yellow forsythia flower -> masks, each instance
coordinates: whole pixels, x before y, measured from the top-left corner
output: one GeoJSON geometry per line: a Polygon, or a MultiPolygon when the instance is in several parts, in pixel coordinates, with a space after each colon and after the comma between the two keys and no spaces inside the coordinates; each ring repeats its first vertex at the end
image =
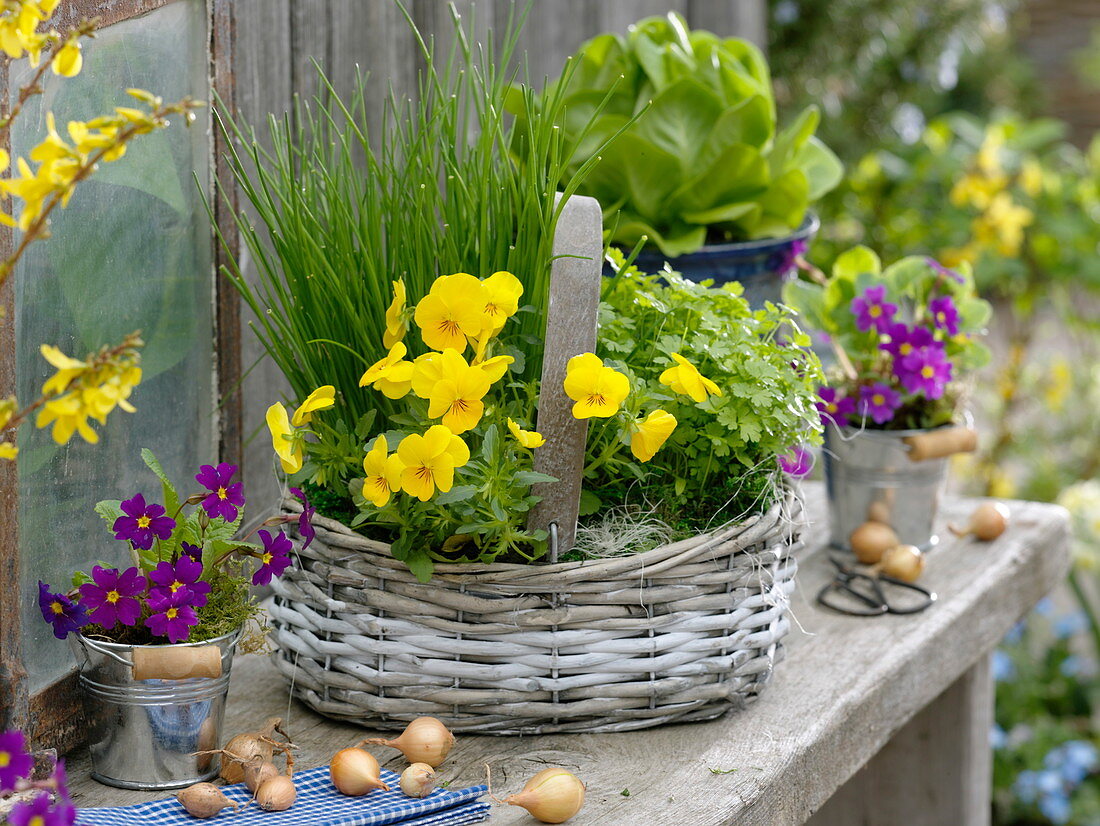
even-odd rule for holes
{"type": "Polygon", "coordinates": [[[5,399],[0,399],[0,430],[8,425],[18,408],[17,400],[13,395],[5,399]]]}
{"type": "Polygon", "coordinates": [[[296,473],[301,470],[304,462],[304,456],[300,438],[297,432],[291,425],[286,408],[280,403],[275,403],[269,407],[266,413],[266,422],[272,437],[273,449],[279,458],[284,472],[291,474],[296,473]]]}
{"type": "Polygon", "coordinates": [[[388,349],[403,339],[407,332],[407,320],[406,316],[407,302],[407,294],[404,280],[392,281],[394,296],[385,314],[386,331],[383,336],[383,345],[388,349]]]}
{"type": "Polygon", "coordinates": [[[14,460],[17,456],[20,449],[11,442],[0,442],[0,459],[14,460]]]}
{"type": "Polygon", "coordinates": [[[462,353],[467,345],[467,337],[476,337],[483,327],[486,302],[485,289],[478,279],[466,273],[457,273],[436,279],[427,295],[417,305],[414,315],[415,321],[420,328],[423,340],[429,347],[440,351],[450,348],[462,353]]]}
{"type": "Polygon", "coordinates": [[[59,49],[52,59],[51,66],[53,72],[57,75],[70,78],[76,76],[81,70],[83,62],[81,47],[78,37],[73,36],[59,49]]]}
{"type": "Polygon", "coordinates": [[[58,371],[43,384],[42,391],[43,395],[54,395],[64,392],[73,380],[82,375],[91,369],[88,363],[65,355],[59,348],[44,343],[40,348],[40,354],[58,371]]]}
{"type": "Polygon", "coordinates": [[[406,493],[423,501],[428,501],[436,491],[447,492],[452,488],[455,468],[466,464],[470,457],[469,450],[461,438],[455,435],[445,425],[433,425],[424,435],[412,434],[404,438],[398,446],[397,455],[404,467],[401,472],[401,487],[406,493]]]}
{"type": "Polygon", "coordinates": [[[1015,204],[1008,193],[1002,191],[992,199],[987,210],[972,222],[972,230],[976,241],[980,244],[994,247],[1000,255],[1010,257],[1018,255],[1023,241],[1024,228],[1032,223],[1034,216],[1030,209],[1015,204]]]}
{"type": "Polygon", "coordinates": [[[391,493],[400,490],[403,465],[397,454],[389,455],[387,441],[384,435],[379,435],[364,458],[363,463],[365,475],[362,493],[365,498],[377,507],[382,507],[388,503],[391,497],[391,493]]]}
{"type": "Polygon", "coordinates": [[[521,429],[513,419],[507,418],[507,425],[514,438],[525,448],[532,449],[540,447],[545,443],[545,439],[541,434],[536,431],[530,431],[521,429]]]}
{"type": "Polygon", "coordinates": [[[672,353],[671,357],[676,364],[662,372],[659,378],[660,383],[670,387],[673,391],[690,397],[697,403],[703,402],[711,395],[722,396],[722,390],[711,380],[701,375],[697,368],[678,353],[672,353]]]}
{"type": "Polygon", "coordinates": [[[432,388],[428,398],[429,402],[428,417],[433,418],[442,417],[442,423],[456,434],[467,432],[477,425],[484,413],[483,399],[490,389],[491,383],[488,375],[479,367],[468,365],[464,357],[455,350],[449,348],[443,351],[440,361],[440,378],[432,388]]]}
{"type": "Polygon", "coordinates": [[[369,367],[360,378],[359,383],[360,388],[369,385],[378,390],[391,399],[402,399],[411,389],[415,363],[403,360],[408,351],[406,346],[400,339],[390,349],[387,355],[369,367]]]}
{"type": "Polygon", "coordinates": [[[1029,157],[1022,162],[1018,178],[1020,186],[1026,194],[1033,198],[1038,196],[1042,193],[1044,178],[1043,170],[1041,164],[1034,158],[1029,157]]]}
{"type": "Polygon", "coordinates": [[[595,417],[607,418],[614,415],[630,392],[629,380],[624,374],[604,365],[602,359],[592,353],[585,353],[569,359],[564,386],[565,392],[575,403],[572,409],[573,417],[580,419],[595,417]]]}
{"type": "Polygon", "coordinates": [[[291,420],[291,424],[295,427],[301,427],[311,422],[313,412],[334,407],[335,388],[331,385],[325,385],[314,390],[296,410],[291,420]]]}
{"type": "Polygon", "coordinates": [[[35,424],[37,428],[41,429],[53,424],[52,437],[57,444],[66,444],[74,433],[79,433],[88,443],[96,444],[100,438],[88,423],[89,412],[81,403],[80,395],[72,392],[47,401],[37,416],[35,424]]]}
{"type": "Polygon", "coordinates": [[[630,444],[632,454],[642,462],[648,462],[663,445],[677,426],[677,420],[673,415],[661,409],[652,412],[643,420],[635,422],[635,429],[631,435],[630,444]]]}
{"type": "Polygon", "coordinates": [[[1063,409],[1072,389],[1072,370],[1066,357],[1058,356],[1052,362],[1049,369],[1049,379],[1044,392],[1044,399],[1047,406],[1052,412],[1059,412],[1063,409]]]}
{"type": "Polygon", "coordinates": [[[525,290],[519,280],[510,272],[500,271],[493,274],[481,282],[484,288],[486,298],[483,329],[494,335],[501,331],[506,321],[518,311],[520,298],[525,290]]]}

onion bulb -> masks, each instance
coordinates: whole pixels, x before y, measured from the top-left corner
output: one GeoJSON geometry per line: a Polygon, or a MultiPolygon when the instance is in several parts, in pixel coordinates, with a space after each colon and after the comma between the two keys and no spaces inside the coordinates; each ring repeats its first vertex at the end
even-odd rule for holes
{"type": "Polygon", "coordinates": [[[238,804],[228,799],[218,787],[210,783],[202,782],[193,785],[178,792],[176,798],[190,815],[196,818],[203,819],[213,817],[227,807],[233,807],[234,811],[238,810],[238,804]]]}
{"type": "Polygon", "coordinates": [[[433,768],[438,767],[444,760],[454,745],[455,737],[442,722],[433,717],[419,717],[410,722],[400,736],[392,740],[373,738],[361,741],[357,746],[368,745],[383,745],[400,750],[411,763],[425,763],[433,768]]]}
{"type": "Polygon", "coordinates": [[[281,775],[278,769],[273,763],[264,761],[259,756],[255,756],[244,766],[244,782],[249,791],[255,794],[260,787],[268,780],[281,775]]]}
{"type": "Polygon", "coordinates": [[[372,754],[355,747],[342,750],[336,753],[330,762],[330,776],[334,785],[340,793],[349,796],[361,796],[377,789],[389,791],[389,787],[380,778],[380,765],[372,754]]]}
{"type": "Polygon", "coordinates": [[[256,792],[255,798],[260,808],[266,811],[273,812],[284,811],[292,807],[296,800],[296,788],[291,778],[280,774],[263,781],[256,792]]]}
{"type": "Polygon", "coordinates": [[[583,806],[586,786],[574,775],[564,768],[547,768],[537,774],[526,783],[522,791],[504,799],[504,803],[525,808],[539,822],[555,824],[564,822],[577,814],[583,806]]]}
{"type": "Polygon", "coordinates": [[[419,798],[426,797],[435,788],[436,772],[432,767],[425,763],[413,763],[404,770],[400,777],[400,787],[403,793],[410,797],[419,798]]]}
{"type": "Polygon", "coordinates": [[[231,784],[241,782],[244,777],[244,766],[258,755],[264,762],[271,762],[273,754],[273,746],[279,744],[271,738],[276,731],[285,736],[282,726],[282,718],[272,717],[267,720],[262,728],[256,731],[244,733],[235,736],[227,743],[222,751],[223,757],[220,773],[221,778],[231,784]]]}
{"type": "Polygon", "coordinates": [[[987,502],[981,505],[971,514],[968,524],[965,529],[960,529],[952,525],[947,526],[957,537],[964,537],[970,535],[981,541],[990,541],[1000,536],[1006,530],[1010,514],[1009,508],[1002,503],[987,502]]]}
{"type": "Polygon", "coordinates": [[[899,540],[895,532],[889,525],[874,521],[866,521],[853,531],[848,539],[851,548],[860,562],[866,564],[874,564],[879,562],[887,550],[898,545],[899,540]]]}
{"type": "Polygon", "coordinates": [[[877,567],[880,572],[886,575],[908,583],[916,582],[923,572],[926,561],[920,550],[913,545],[898,545],[886,551],[877,567]]]}

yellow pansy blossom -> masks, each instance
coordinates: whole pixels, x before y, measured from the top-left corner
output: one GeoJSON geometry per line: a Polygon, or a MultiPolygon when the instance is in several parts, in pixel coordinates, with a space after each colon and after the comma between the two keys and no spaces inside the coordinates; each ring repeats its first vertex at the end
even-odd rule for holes
{"type": "Polygon", "coordinates": [[[455,468],[464,465],[469,459],[469,452],[464,442],[443,425],[434,425],[424,435],[412,434],[404,438],[398,446],[397,455],[404,466],[401,472],[401,488],[408,494],[416,497],[421,501],[428,501],[436,491],[447,492],[452,488],[455,468]]]}
{"type": "Polygon", "coordinates": [[[592,353],[584,353],[570,359],[567,365],[567,373],[564,383],[565,392],[575,403],[572,409],[573,417],[580,419],[595,417],[607,418],[614,415],[630,392],[629,380],[624,374],[604,365],[602,359],[592,353]]]}
{"type": "Polygon", "coordinates": [[[506,321],[518,311],[519,301],[524,291],[523,285],[512,273],[505,271],[497,271],[482,281],[486,302],[484,308],[484,320],[483,329],[495,335],[501,331],[506,321]]]}
{"type": "Polygon", "coordinates": [[[386,329],[383,335],[383,345],[387,348],[392,348],[395,344],[403,339],[407,332],[407,293],[403,278],[393,282],[392,281],[394,296],[385,313],[385,319],[386,329]]]}
{"type": "Polygon", "coordinates": [[[651,412],[645,419],[635,422],[630,439],[630,446],[632,454],[642,462],[648,462],[663,445],[677,426],[677,419],[671,414],[660,408],[651,412]]]}
{"type": "Polygon", "coordinates": [[[442,379],[442,353],[430,352],[417,357],[414,361],[411,383],[413,393],[418,397],[425,400],[429,398],[433,387],[442,379]]]}
{"type": "Polygon", "coordinates": [[[314,390],[297,408],[291,420],[291,424],[295,427],[301,427],[311,422],[313,412],[333,407],[335,403],[335,388],[331,385],[325,385],[314,390]]]}
{"type": "Polygon", "coordinates": [[[538,432],[521,429],[517,423],[512,419],[508,417],[507,422],[508,429],[523,448],[533,449],[542,446],[545,442],[545,438],[538,432]]]}
{"type": "Polygon", "coordinates": [[[78,393],[69,393],[47,401],[38,414],[35,425],[40,429],[53,425],[51,436],[57,444],[66,444],[75,433],[79,433],[87,443],[96,444],[99,440],[99,436],[88,423],[88,412],[83,405],[78,393]]]}
{"type": "Polygon", "coordinates": [[[491,383],[495,383],[501,379],[507,372],[510,366],[514,361],[513,356],[502,355],[493,357],[487,360],[479,362],[475,361],[474,366],[483,371],[491,383]]]}
{"type": "Polygon", "coordinates": [[[420,328],[423,340],[429,347],[440,351],[450,348],[462,353],[467,345],[467,337],[477,337],[483,326],[486,300],[484,287],[478,279],[466,273],[457,273],[436,279],[427,295],[418,303],[414,315],[415,321],[420,328]]]}
{"type": "Polygon", "coordinates": [[[78,36],[72,36],[67,41],[57,52],[51,62],[51,69],[57,75],[70,78],[76,76],[81,70],[83,63],[83,58],[78,36]]]}
{"type": "Polygon", "coordinates": [[[407,395],[411,387],[415,363],[403,360],[408,351],[406,345],[401,341],[397,341],[390,349],[387,355],[369,367],[360,378],[359,383],[360,388],[369,385],[391,399],[399,399],[407,395]]]}
{"type": "Polygon", "coordinates": [[[291,425],[286,408],[280,403],[275,403],[269,407],[265,414],[266,422],[272,438],[273,449],[279,458],[284,472],[291,474],[299,472],[304,464],[303,450],[299,434],[291,425]]]}
{"type": "Polygon", "coordinates": [[[363,463],[365,475],[362,493],[364,498],[380,508],[386,505],[391,497],[391,493],[400,490],[403,466],[397,454],[389,455],[387,441],[384,435],[379,435],[364,458],[363,463]]]}
{"type": "Polygon", "coordinates": [[[703,402],[711,395],[722,396],[722,390],[711,380],[703,376],[698,369],[678,353],[672,353],[671,357],[676,364],[662,372],[659,378],[660,383],[671,388],[675,392],[691,397],[697,403],[703,402]]]}
{"type": "Polygon", "coordinates": [[[43,395],[52,395],[64,392],[73,380],[81,376],[90,370],[90,365],[86,362],[65,355],[59,348],[44,343],[40,348],[40,353],[47,362],[55,368],[57,372],[44,383],[42,389],[43,395]]]}
{"type": "Polygon", "coordinates": [[[18,456],[19,448],[10,442],[0,442],[0,459],[13,460],[18,456]]]}
{"type": "Polygon", "coordinates": [[[453,349],[445,349],[442,354],[440,362],[441,370],[440,380],[433,386],[429,394],[429,405],[428,414],[430,418],[442,418],[442,423],[456,434],[467,432],[477,425],[484,413],[484,404],[482,400],[491,386],[490,378],[481,368],[468,365],[463,356],[453,349]]]}

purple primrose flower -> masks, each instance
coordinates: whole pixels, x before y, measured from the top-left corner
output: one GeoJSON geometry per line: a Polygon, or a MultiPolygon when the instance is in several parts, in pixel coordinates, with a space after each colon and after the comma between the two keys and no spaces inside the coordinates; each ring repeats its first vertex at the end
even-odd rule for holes
{"type": "Polygon", "coordinates": [[[935,327],[945,331],[948,335],[955,336],[959,331],[959,314],[951,296],[945,295],[932,299],[929,303],[929,310],[932,316],[935,327]]]}
{"type": "Polygon", "coordinates": [[[877,424],[884,424],[892,419],[896,410],[901,406],[901,395],[883,382],[877,382],[869,386],[865,385],[860,388],[860,399],[858,405],[858,411],[861,416],[870,418],[877,424]]]}
{"type": "Polygon", "coordinates": [[[241,482],[231,484],[231,480],[238,470],[238,466],[227,463],[220,463],[215,467],[211,465],[202,465],[199,473],[194,478],[211,492],[201,503],[204,510],[211,519],[219,517],[230,523],[236,521],[240,509],[245,503],[241,482]]]}
{"type": "Polygon", "coordinates": [[[132,626],[136,624],[141,614],[141,605],[137,597],[146,590],[148,582],[134,566],[120,573],[117,569],[106,569],[95,565],[92,570],[93,583],[83,583],[79,589],[82,603],[87,607],[90,621],[109,629],[120,623],[126,626],[132,626]]]}
{"type": "Polygon", "coordinates": [[[771,268],[782,276],[786,276],[796,270],[798,265],[798,258],[804,254],[808,249],[808,242],[802,239],[797,239],[792,242],[785,248],[781,250],[776,254],[774,267],[771,268]]]}
{"type": "Polygon", "coordinates": [[[66,595],[59,593],[53,593],[46,583],[39,581],[39,607],[45,621],[53,626],[53,634],[59,639],[65,639],[67,635],[90,623],[86,607],[70,599],[66,595]]]}
{"type": "Polygon", "coordinates": [[[269,531],[262,529],[257,532],[262,541],[264,550],[260,556],[261,564],[252,577],[252,585],[266,585],[270,583],[273,576],[280,576],[291,564],[291,559],[289,555],[292,549],[292,545],[290,540],[282,530],[273,538],[269,531]]]}
{"type": "Polygon", "coordinates": [[[20,802],[15,804],[11,810],[5,822],[11,826],[68,826],[75,822],[75,809],[71,804],[64,801],[54,806],[48,793],[42,792],[34,797],[30,802],[20,802]]]}
{"type": "Polygon", "coordinates": [[[305,550],[311,543],[315,537],[316,533],[311,521],[317,511],[311,504],[301,489],[292,486],[288,491],[303,504],[303,510],[298,519],[298,526],[299,534],[303,541],[302,549],[305,550]]]}
{"type": "Polygon", "coordinates": [[[202,563],[185,554],[180,556],[175,563],[162,561],[147,575],[152,584],[149,595],[150,601],[180,594],[182,599],[195,607],[201,607],[207,604],[207,596],[211,589],[211,584],[200,579],[203,569],[202,563]]]}
{"type": "Polygon", "coordinates": [[[846,426],[850,424],[850,417],[856,413],[856,400],[849,397],[838,397],[838,391],[834,388],[822,386],[818,390],[819,401],[814,404],[821,415],[822,426],[826,426],[830,423],[834,423],[838,426],[846,426]]]}
{"type": "Polygon", "coordinates": [[[176,525],[175,520],[165,515],[165,507],[154,503],[146,504],[142,494],[138,494],[132,498],[121,502],[120,506],[124,515],[117,518],[112,527],[116,539],[130,541],[135,548],[147,550],[153,546],[154,537],[165,541],[169,538],[176,525]]]}
{"type": "Polygon", "coordinates": [[[6,794],[14,790],[18,780],[28,777],[33,767],[33,758],[27,753],[25,739],[23,733],[17,729],[0,733],[0,795],[6,794]]]}
{"type": "Polygon", "coordinates": [[[934,400],[943,397],[947,384],[952,380],[952,364],[947,358],[942,343],[918,349],[894,364],[895,373],[906,391],[912,393],[923,393],[927,399],[934,400]]]}
{"type": "Polygon", "coordinates": [[[851,312],[856,315],[856,322],[858,330],[866,332],[873,329],[880,333],[886,333],[893,316],[897,313],[898,305],[886,301],[886,287],[882,285],[875,285],[866,289],[862,295],[854,298],[851,303],[851,312]]]}
{"type": "Polygon", "coordinates": [[[887,331],[888,340],[880,344],[880,348],[894,356],[895,360],[903,358],[909,355],[919,348],[932,345],[935,341],[932,332],[924,327],[911,327],[901,322],[890,325],[887,331]]]}
{"type": "Polygon", "coordinates": [[[798,478],[804,477],[812,471],[813,465],[813,454],[801,445],[789,447],[784,453],[777,456],[778,463],[782,471],[791,477],[798,478]]]}
{"type": "Polygon", "coordinates": [[[150,595],[147,604],[153,612],[144,623],[154,635],[166,637],[172,644],[187,640],[191,629],[199,620],[191,601],[192,593],[182,588],[174,593],[161,591],[150,595]]]}
{"type": "Polygon", "coordinates": [[[183,554],[201,563],[202,559],[202,547],[186,542],[181,542],[181,550],[183,554]]]}

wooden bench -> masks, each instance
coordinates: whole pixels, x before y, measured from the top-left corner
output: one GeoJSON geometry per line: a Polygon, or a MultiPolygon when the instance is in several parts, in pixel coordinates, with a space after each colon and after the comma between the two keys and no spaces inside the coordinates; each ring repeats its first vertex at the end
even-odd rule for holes
{"type": "MultiPolygon", "coordinates": [[[[816,606],[814,596],[833,571],[822,549],[827,536],[822,488],[810,483],[807,494],[811,522],[792,608],[796,620],[784,662],[778,664],[772,684],[753,707],[712,722],[617,734],[544,736],[522,738],[462,737],[441,772],[454,786],[484,782],[486,762],[493,767],[494,792],[517,791],[528,777],[547,765],[568,766],[589,785],[587,803],[573,823],[638,826],[657,824],[782,826],[809,823],[813,826],[980,826],[989,823],[993,694],[988,655],[1011,626],[1066,575],[1070,560],[1068,518],[1060,507],[1034,503],[1013,503],[1011,528],[993,544],[945,537],[931,553],[922,583],[939,593],[937,603],[921,615],[858,618],[840,615],[816,606]]],[[[235,663],[226,730],[233,733],[256,727],[269,714],[288,716],[302,768],[325,764],[334,752],[366,735],[363,729],[326,720],[293,701],[269,660],[243,656],[235,663]]],[[[149,794],[112,789],[90,781],[87,753],[77,752],[69,760],[75,802],[79,807],[128,804],[152,799],[149,794]]],[[[503,825],[534,823],[520,808],[496,807],[491,822],[503,825]]],[[[976,502],[955,500],[945,502],[943,520],[964,521],[976,502]]],[[[377,748],[387,767],[401,771],[400,754],[377,748]]]]}

